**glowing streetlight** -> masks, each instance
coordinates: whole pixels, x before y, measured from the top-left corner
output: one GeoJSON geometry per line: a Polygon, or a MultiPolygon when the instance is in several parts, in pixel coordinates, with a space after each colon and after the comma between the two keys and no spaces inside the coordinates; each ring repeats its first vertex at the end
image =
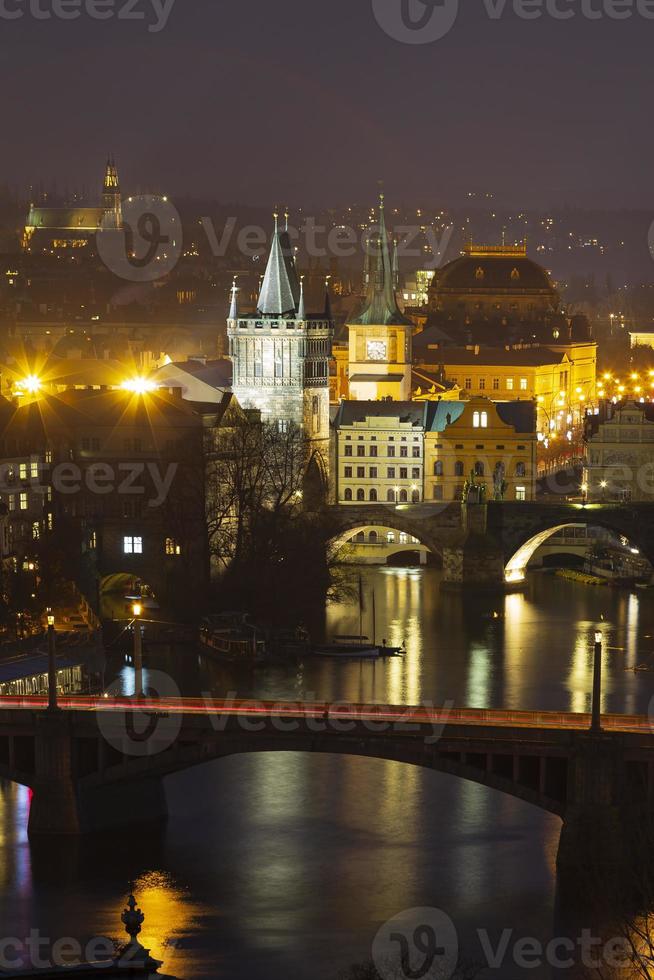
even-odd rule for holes
{"type": "Polygon", "coordinates": [[[41,378],[34,374],[30,374],[16,384],[17,395],[23,395],[28,394],[35,395],[41,390],[42,386],[41,378]]]}
{"type": "Polygon", "coordinates": [[[138,601],[134,601],[132,605],[132,611],[134,618],[133,626],[134,644],[135,687],[134,697],[139,698],[143,698],[143,675],[142,652],[142,641],[140,619],[143,612],[143,607],[142,603],[138,601]]]}
{"type": "Polygon", "coordinates": [[[46,612],[47,618],[48,661],[48,707],[49,711],[58,711],[57,696],[56,661],[55,640],[55,617],[52,608],[48,607],[46,612]]]}
{"type": "Polygon", "coordinates": [[[121,384],[121,388],[134,394],[142,395],[153,392],[157,389],[157,384],[152,380],[139,376],[129,379],[127,379],[121,384]]]}

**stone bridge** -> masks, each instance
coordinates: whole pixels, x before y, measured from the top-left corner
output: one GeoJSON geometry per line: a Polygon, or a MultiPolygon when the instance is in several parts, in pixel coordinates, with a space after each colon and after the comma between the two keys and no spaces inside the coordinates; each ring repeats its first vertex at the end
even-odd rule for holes
{"type": "Polygon", "coordinates": [[[472,586],[491,588],[519,587],[524,583],[526,568],[535,551],[552,535],[566,528],[596,526],[605,528],[628,539],[654,566],[654,504],[645,503],[627,504],[588,504],[569,502],[534,501],[530,502],[490,502],[486,504],[342,505],[329,508],[333,537],[331,547],[338,547],[360,528],[371,526],[385,527],[412,535],[443,560],[445,588],[472,586]]]}
{"type": "Polygon", "coordinates": [[[620,864],[630,822],[648,817],[654,809],[654,736],[649,718],[634,716],[604,716],[602,733],[590,733],[590,716],[564,713],[384,706],[195,701],[191,699],[146,701],[63,698],[64,710],[49,713],[38,699],[5,699],[0,709],[0,777],[29,786],[33,792],[29,821],[29,835],[80,834],[164,818],[166,810],[162,780],[169,774],[237,754],[256,752],[311,752],[389,760],[441,772],[504,792],[561,817],[563,825],[558,864],[573,867],[583,860],[620,864]]]}

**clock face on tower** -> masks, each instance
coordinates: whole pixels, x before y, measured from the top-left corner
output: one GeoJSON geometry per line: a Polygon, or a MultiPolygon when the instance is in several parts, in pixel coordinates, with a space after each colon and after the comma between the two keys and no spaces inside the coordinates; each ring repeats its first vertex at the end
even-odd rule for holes
{"type": "Polygon", "coordinates": [[[371,361],[385,361],[387,358],[387,344],[383,341],[374,340],[374,341],[367,341],[367,359],[371,361]]]}

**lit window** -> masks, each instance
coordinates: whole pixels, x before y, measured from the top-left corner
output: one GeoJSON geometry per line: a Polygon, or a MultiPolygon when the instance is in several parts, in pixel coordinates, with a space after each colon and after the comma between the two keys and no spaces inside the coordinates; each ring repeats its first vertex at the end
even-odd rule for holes
{"type": "Polygon", "coordinates": [[[132,536],[124,536],[124,554],[143,554],[143,546],[142,537],[132,536]]]}
{"type": "Polygon", "coordinates": [[[45,461],[48,465],[52,463],[52,450],[48,449],[45,454],[45,461]]]}
{"type": "Polygon", "coordinates": [[[512,378],[507,378],[506,382],[506,386],[507,390],[511,391],[514,390],[514,379],[512,378]]]}
{"type": "Polygon", "coordinates": [[[19,477],[22,481],[27,479],[27,463],[19,463],[19,477]]]}
{"type": "Polygon", "coordinates": [[[40,536],[40,525],[38,521],[37,522],[33,522],[32,527],[32,536],[33,540],[38,540],[40,536]]]}
{"type": "Polygon", "coordinates": [[[390,530],[387,534],[387,543],[391,544],[395,543],[395,533],[391,531],[390,530]]]}
{"type": "Polygon", "coordinates": [[[516,500],[525,502],[527,498],[526,489],[525,487],[516,487],[516,500]]]}
{"type": "Polygon", "coordinates": [[[91,533],[89,541],[89,548],[94,551],[97,547],[97,535],[95,531],[91,533]]]}
{"type": "Polygon", "coordinates": [[[31,462],[31,476],[34,480],[34,478],[38,478],[39,474],[39,466],[38,461],[35,460],[31,462]]]}
{"type": "Polygon", "coordinates": [[[528,389],[528,380],[525,378],[521,378],[520,381],[520,390],[523,391],[527,391],[528,389]]]}
{"type": "Polygon", "coordinates": [[[10,494],[8,498],[9,507],[9,511],[15,511],[16,505],[16,499],[14,494],[10,494]]]}
{"type": "Polygon", "coordinates": [[[166,555],[171,556],[177,556],[181,555],[181,547],[175,540],[171,538],[167,538],[165,542],[165,551],[166,555]]]}
{"type": "Polygon", "coordinates": [[[24,492],[20,494],[20,500],[19,502],[20,510],[28,510],[28,493],[24,492]]]}

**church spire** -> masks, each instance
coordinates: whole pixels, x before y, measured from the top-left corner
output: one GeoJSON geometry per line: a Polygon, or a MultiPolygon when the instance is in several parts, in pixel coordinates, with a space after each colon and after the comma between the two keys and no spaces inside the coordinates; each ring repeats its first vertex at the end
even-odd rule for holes
{"type": "Polygon", "coordinates": [[[113,155],[109,154],[107,160],[104,178],[102,199],[105,216],[103,223],[104,228],[122,228],[122,214],[121,193],[117,169],[113,155]]]}
{"type": "Polygon", "coordinates": [[[288,232],[279,230],[278,222],[279,216],[277,211],[274,216],[275,227],[267,266],[257,305],[258,310],[263,316],[278,317],[295,314],[298,307],[300,295],[300,288],[288,232]]]}
{"type": "Polygon", "coordinates": [[[234,277],[231,293],[231,302],[230,306],[229,319],[233,321],[238,320],[238,308],[237,295],[238,291],[236,277],[234,277]]]}
{"type": "Polygon", "coordinates": [[[384,193],[380,193],[378,229],[376,239],[376,269],[369,275],[367,293],[363,311],[353,323],[365,325],[410,325],[410,321],[404,317],[399,308],[397,302],[394,281],[394,262],[392,262],[389,246],[389,237],[386,225],[384,193]]]}
{"type": "Polygon", "coordinates": [[[329,283],[331,276],[328,275],[325,280],[325,302],[324,315],[326,319],[331,320],[333,319],[332,312],[330,292],[329,287],[329,283]]]}
{"type": "Polygon", "coordinates": [[[298,320],[306,320],[306,314],[304,292],[304,275],[300,279],[300,295],[298,308],[297,315],[298,320]]]}

